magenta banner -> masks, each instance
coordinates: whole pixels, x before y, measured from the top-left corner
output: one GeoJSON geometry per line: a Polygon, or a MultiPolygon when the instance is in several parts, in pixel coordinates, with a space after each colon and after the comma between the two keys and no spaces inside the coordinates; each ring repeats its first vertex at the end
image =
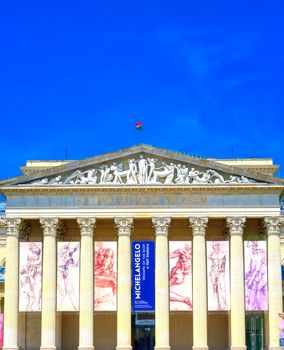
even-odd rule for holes
{"type": "Polygon", "coordinates": [[[79,311],[79,272],[80,268],[79,264],[80,248],[80,242],[58,242],[57,245],[57,311],[79,311]]]}
{"type": "Polygon", "coordinates": [[[229,258],[229,241],[207,241],[207,268],[208,308],[209,311],[223,311],[230,310],[230,281],[229,258]]]}
{"type": "Polygon", "coordinates": [[[94,265],[94,283],[95,287],[94,300],[94,307],[95,311],[116,311],[117,280],[117,241],[101,241],[99,242],[95,242],[94,265]]]}
{"type": "Polygon", "coordinates": [[[266,241],[244,241],[245,267],[245,285],[246,307],[246,311],[253,311],[268,310],[267,278],[267,256],[266,241]]]}
{"type": "Polygon", "coordinates": [[[19,311],[24,312],[41,311],[41,302],[42,280],[42,242],[20,242],[19,274],[19,311]]]}
{"type": "Polygon", "coordinates": [[[170,310],[172,311],[176,310],[183,311],[188,310],[186,311],[192,310],[192,258],[191,241],[169,241],[169,261],[170,271],[169,278],[170,300],[170,310]]]}

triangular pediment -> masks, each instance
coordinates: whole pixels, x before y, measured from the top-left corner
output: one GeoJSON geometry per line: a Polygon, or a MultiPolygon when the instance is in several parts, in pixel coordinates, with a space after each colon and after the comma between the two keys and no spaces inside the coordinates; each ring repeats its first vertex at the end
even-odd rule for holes
{"type": "Polygon", "coordinates": [[[216,162],[198,158],[185,154],[166,150],[142,144],[118,151],[97,156],[80,161],[74,161],[64,165],[54,167],[32,175],[27,175],[0,182],[0,186],[71,186],[87,185],[92,186],[156,185],[208,185],[213,184],[218,185],[261,184],[265,183],[270,184],[284,184],[282,180],[274,177],[261,174],[248,172],[238,168],[225,165],[216,162]]]}

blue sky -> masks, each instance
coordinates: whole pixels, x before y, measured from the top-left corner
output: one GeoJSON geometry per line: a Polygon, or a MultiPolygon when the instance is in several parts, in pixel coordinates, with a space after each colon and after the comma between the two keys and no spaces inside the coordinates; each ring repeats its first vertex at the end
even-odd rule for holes
{"type": "Polygon", "coordinates": [[[284,80],[284,0],[216,1],[165,1],[56,1],[11,1],[0,3],[0,106],[1,128],[0,179],[21,174],[17,166],[24,165],[26,159],[65,159],[66,151],[68,159],[80,159],[142,143],[186,153],[219,158],[241,157],[273,157],[274,162],[281,165],[279,176],[284,177],[284,100],[283,96],[284,80]],[[144,130],[140,133],[134,129],[136,121],[144,121],[144,130]]]}

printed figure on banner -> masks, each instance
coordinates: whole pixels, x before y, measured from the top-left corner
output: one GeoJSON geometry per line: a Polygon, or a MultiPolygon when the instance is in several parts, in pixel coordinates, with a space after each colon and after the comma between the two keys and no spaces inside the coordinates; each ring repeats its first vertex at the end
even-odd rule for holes
{"type": "Polygon", "coordinates": [[[41,309],[42,276],[42,242],[20,242],[20,257],[19,280],[19,311],[40,311],[41,309]]]}
{"type": "Polygon", "coordinates": [[[230,309],[230,298],[229,275],[229,241],[207,241],[207,274],[208,296],[208,310],[213,311],[224,311],[230,309]]]}
{"type": "Polygon", "coordinates": [[[244,241],[245,249],[245,283],[246,305],[246,310],[250,311],[259,310],[268,310],[267,278],[267,262],[266,241],[244,241]]]}
{"type": "Polygon", "coordinates": [[[79,311],[79,270],[80,242],[58,242],[57,265],[57,311],[79,311]]]}
{"type": "Polygon", "coordinates": [[[116,268],[117,264],[117,243],[113,241],[114,242],[95,242],[94,270],[95,291],[94,306],[95,311],[116,311],[117,278],[116,268]]]}
{"type": "Polygon", "coordinates": [[[170,271],[169,281],[170,287],[170,310],[192,310],[192,258],[191,241],[170,241],[169,247],[170,271]]]}

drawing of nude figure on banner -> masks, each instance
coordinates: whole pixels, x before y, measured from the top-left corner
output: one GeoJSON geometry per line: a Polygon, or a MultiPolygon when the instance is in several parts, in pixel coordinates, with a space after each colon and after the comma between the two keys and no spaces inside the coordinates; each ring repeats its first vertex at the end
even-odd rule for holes
{"type": "Polygon", "coordinates": [[[79,311],[79,279],[80,259],[79,261],[80,253],[80,242],[58,242],[57,245],[57,311],[79,311]]]}
{"type": "Polygon", "coordinates": [[[117,280],[117,242],[113,241],[106,242],[95,242],[94,270],[94,279],[95,291],[94,296],[94,307],[95,311],[116,311],[117,280]]]}
{"type": "Polygon", "coordinates": [[[170,311],[179,310],[192,310],[192,258],[191,241],[169,241],[169,260],[170,272],[169,277],[170,299],[170,311]]]}
{"type": "Polygon", "coordinates": [[[245,284],[246,306],[246,310],[250,311],[259,310],[268,310],[267,278],[267,260],[266,241],[244,241],[245,253],[245,284]]]}
{"type": "Polygon", "coordinates": [[[41,303],[42,281],[42,242],[20,242],[20,257],[19,261],[20,265],[19,270],[19,311],[24,311],[28,312],[33,311],[41,311],[41,303]]]}
{"type": "Polygon", "coordinates": [[[229,261],[229,241],[207,241],[207,275],[208,297],[208,311],[223,311],[230,310],[230,284],[229,261]]]}

